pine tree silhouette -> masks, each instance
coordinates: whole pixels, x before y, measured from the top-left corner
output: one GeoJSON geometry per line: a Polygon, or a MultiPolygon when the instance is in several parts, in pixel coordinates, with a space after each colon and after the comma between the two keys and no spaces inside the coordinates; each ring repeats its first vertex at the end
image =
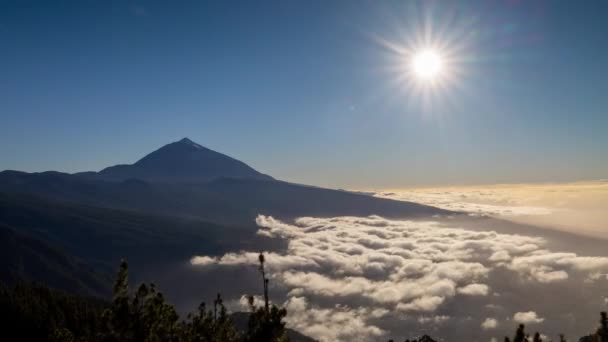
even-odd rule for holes
{"type": "Polygon", "coordinates": [[[521,324],[517,327],[516,334],[513,340],[513,342],[528,342],[528,340],[525,334],[524,330],[524,326],[525,325],[521,324]]]}
{"type": "Polygon", "coordinates": [[[275,342],[287,342],[289,339],[286,334],[284,319],[288,312],[284,308],[280,308],[275,305],[269,306],[268,285],[269,281],[266,277],[264,264],[265,260],[264,255],[260,253],[259,258],[260,265],[259,271],[262,276],[264,293],[264,307],[256,308],[253,295],[248,297],[251,313],[249,319],[247,332],[245,338],[245,342],[260,342],[264,341],[275,342]]]}
{"type": "Polygon", "coordinates": [[[607,313],[605,312],[601,312],[600,325],[596,333],[597,337],[600,342],[608,342],[608,320],[607,313]]]}
{"type": "Polygon", "coordinates": [[[260,262],[259,270],[261,274],[263,282],[263,286],[264,300],[265,303],[264,307],[267,313],[269,310],[269,306],[268,287],[268,283],[269,281],[267,277],[266,279],[265,268],[265,258],[264,256],[261,252],[259,255],[259,264],[260,262]]]}

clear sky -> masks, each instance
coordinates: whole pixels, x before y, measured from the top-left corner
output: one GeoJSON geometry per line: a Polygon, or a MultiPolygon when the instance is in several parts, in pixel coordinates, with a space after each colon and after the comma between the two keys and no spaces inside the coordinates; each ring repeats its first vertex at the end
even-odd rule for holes
{"type": "Polygon", "coordinates": [[[286,180],[335,187],[366,188],[481,183],[553,181],[608,178],[608,1],[485,1],[481,2],[297,1],[258,2],[250,1],[4,1],[0,2],[0,169],[77,171],[98,170],[109,165],[132,162],[164,144],[187,137],[203,145],[241,159],[261,171],[286,180]],[[404,74],[408,51],[423,49],[428,42],[441,45],[440,52],[450,56],[445,68],[451,79],[433,88],[418,85],[404,74]]]}

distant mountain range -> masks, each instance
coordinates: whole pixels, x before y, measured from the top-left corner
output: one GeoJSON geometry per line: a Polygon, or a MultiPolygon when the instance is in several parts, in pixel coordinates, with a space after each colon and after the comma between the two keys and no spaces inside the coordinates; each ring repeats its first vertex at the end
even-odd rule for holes
{"type": "MultiPolygon", "coordinates": [[[[192,255],[220,255],[229,251],[246,250],[278,250],[286,247],[282,241],[264,238],[256,235],[255,217],[260,214],[270,215],[287,220],[303,216],[365,216],[374,214],[394,218],[421,218],[439,214],[454,213],[424,205],[377,198],[364,194],[289,183],[258,172],[242,162],[208,149],[186,138],[162,147],[131,165],[112,166],[101,171],[72,174],[57,172],[28,173],[16,171],[0,171],[0,234],[3,238],[0,248],[7,253],[0,267],[0,279],[22,278],[44,282],[60,289],[96,295],[103,293],[101,289],[111,276],[118,261],[123,257],[129,260],[135,274],[151,274],[177,285],[197,281],[196,270],[184,266],[192,255]],[[162,270],[177,268],[184,271],[178,275],[164,276],[162,270]]],[[[173,296],[185,295],[178,288],[173,296]]]]}

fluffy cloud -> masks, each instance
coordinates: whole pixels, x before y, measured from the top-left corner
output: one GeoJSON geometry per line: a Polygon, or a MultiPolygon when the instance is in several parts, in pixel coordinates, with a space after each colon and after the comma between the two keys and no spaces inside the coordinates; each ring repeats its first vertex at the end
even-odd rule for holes
{"type": "MultiPolygon", "coordinates": [[[[193,265],[205,266],[216,265],[258,265],[259,261],[258,258],[260,253],[248,252],[244,252],[240,253],[228,253],[221,257],[217,258],[205,256],[196,256],[190,259],[190,263],[193,265]]],[[[274,253],[267,253],[266,258],[266,265],[271,271],[275,271],[297,267],[317,266],[315,263],[302,257],[295,255],[282,255],[274,253]]]]}
{"type": "Polygon", "coordinates": [[[519,323],[527,324],[536,323],[540,323],[544,321],[544,318],[539,317],[536,312],[532,311],[527,311],[529,312],[518,312],[514,314],[513,319],[515,321],[519,323]]]}
{"type": "Polygon", "coordinates": [[[285,307],[289,313],[287,317],[287,323],[293,328],[309,336],[317,336],[328,341],[359,341],[383,335],[385,332],[378,327],[367,322],[369,317],[380,317],[387,312],[380,310],[373,310],[365,308],[359,308],[355,309],[344,306],[337,306],[330,308],[321,308],[310,305],[306,298],[294,296],[288,299],[285,304],[285,307]]]}
{"type": "Polygon", "coordinates": [[[496,319],[492,318],[487,318],[482,322],[481,327],[486,330],[495,328],[498,326],[498,322],[496,319]]]}
{"type": "Polygon", "coordinates": [[[489,291],[489,287],[487,285],[483,284],[470,284],[468,285],[458,289],[458,293],[460,294],[472,296],[485,296],[487,295],[489,291]]]}
{"type": "Polygon", "coordinates": [[[217,258],[215,258],[207,256],[196,256],[190,259],[190,261],[192,265],[206,266],[214,264],[217,262],[217,258]]]}
{"type": "MultiPolygon", "coordinates": [[[[459,298],[483,297],[490,295],[490,273],[499,271],[521,276],[522,280],[540,285],[568,280],[570,273],[606,274],[608,270],[608,257],[581,257],[574,253],[555,253],[546,249],[546,242],[543,238],[512,234],[502,234],[492,231],[475,231],[431,221],[402,221],[385,219],[377,216],[324,218],[302,217],[289,224],[268,216],[259,215],[256,221],[261,228],[257,234],[288,240],[287,251],[266,253],[268,272],[273,284],[285,290],[289,326],[318,339],[329,341],[373,340],[386,332],[375,321],[390,312],[406,320],[437,324],[448,320],[433,317],[448,317],[437,312],[459,298]]],[[[220,257],[196,256],[191,259],[191,264],[200,267],[232,267],[242,265],[258,265],[258,252],[228,253],[220,257]]],[[[513,320],[525,323],[544,321],[534,311],[515,313],[513,320]]],[[[496,327],[497,320],[488,317],[481,325],[485,329],[496,327]]],[[[499,295],[493,285],[494,298],[499,295]]]]}
{"type": "MultiPolygon", "coordinates": [[[[246,295],[242,295],[238,301],[239,309],[240,310],[245,311],[249,311],[250,309],[250,304],[249,299],[250,297],[246,295]]],[[[253,305],[256,307],[261,307],[265,305],[265,302],[263,297],[258,295],[254,295],[253,298],[253,305]]],[[[269,303],[272,304],[272,300],[269,300],[269,303]]]]}
{"type": "MultiPolygon", "coordinates": [[[[519,271],[540,282],[545,283],[564,280],[569,277],[566,269],[577,271],[596,271],[608,269],[608,258],[604,257],[581,257],[574,253],[552,253],[548,251],[539,250],[527,255],[521,256],[514,258],[508,267],[513,270],[519,271]]],[[[589,276],[594,276],[592,272],[589,276]]]]}
{"type": "Polygon", "coordinates": [[[405,311],[432,311],[436,310],[438,306],[442,304],[446,297],[436,296],[425,296],[423,297],[417,298],[409,303],[401,303],[397,304],[397,309],[405,311]]]}

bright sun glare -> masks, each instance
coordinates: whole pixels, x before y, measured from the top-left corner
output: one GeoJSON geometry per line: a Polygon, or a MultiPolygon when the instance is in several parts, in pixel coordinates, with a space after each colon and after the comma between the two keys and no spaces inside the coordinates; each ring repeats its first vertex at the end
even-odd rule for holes
{"type": "Polygon", "coordinates": [[[443,69],[443,61],[440,55],[437,51],[428,49],[419,52],[414,55],[411,64],[413,70],[415,74],[419,79],[424,80],[432,81],[439,77],[443,69]]]}
{"type": "Polygon", "coordinates": [[[455,28],[448,30],[434,28],[431,22],[427,22],[427,14],[412,17],[404,27],[397,27],[398,32],[407,32],[407,35],[398,34],[398,40],[394,41],[377,36],[376,40],[388,53],[386,70],[390,75],[390,85],[396,89],[395,97],[400,100],[405,95],[404,103],[409,107],[420,109],[424,115],[443,115],[442,112],[452,112],[450,106],[458,105],[463,97],[463,91],[468,91],[465,77],[468,73],[470,65],[468,61],[474,60],[470,54],[474,51],[473,36],[468,34],[470,28],[464,23],[454,22],[455,28]]]}

